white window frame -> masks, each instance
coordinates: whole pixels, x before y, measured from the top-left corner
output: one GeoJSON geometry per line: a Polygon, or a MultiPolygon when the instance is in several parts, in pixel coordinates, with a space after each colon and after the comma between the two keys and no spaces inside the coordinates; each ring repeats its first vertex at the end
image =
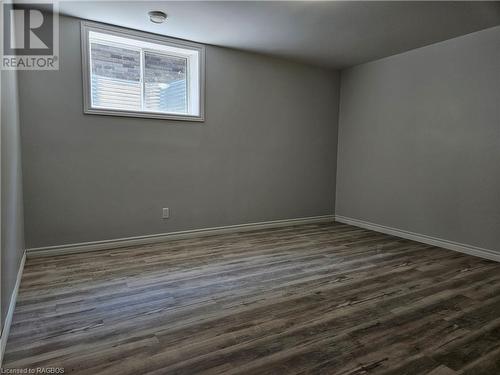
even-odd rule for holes
{"type": "MultiPolygon", "coordinates": [[[[201,44],[167,37],[155,34],[87,21],[81,21],[82,70],[83,76],[83,99],[84,113],[90,114],[147,118],[151,118],[173,120],[196,121],[201,122],[205,121],[205,46],[201,44]],[[197,52],[199,57],[198,62],[198,88],[195,87],[191,79],[188,80],[189,84],[188,91],[194,90],[198,89],[198,115],[167,113],[131,110],[111,109],[92,107],[91,93],[91,80],[90,45],[89,34],[91,31],[120,37],[132,39],[136,41],[142,41],[146,44],[151,43],[163,45],[170,47],[185,49],[197,52]]],[[[144,51],[161,54],[161,51],[152,50],[145,45],[144,51]]],[[[142,68],[144,56],[141,52],[141,78],[143,73],[142,68]]],[[[188,76],[190,67],[188,63],[188,76]]]]}

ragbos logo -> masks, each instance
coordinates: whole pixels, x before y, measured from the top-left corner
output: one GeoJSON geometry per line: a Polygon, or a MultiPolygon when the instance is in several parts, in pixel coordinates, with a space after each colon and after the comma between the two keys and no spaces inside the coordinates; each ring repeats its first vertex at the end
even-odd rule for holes
{"type": "Polygon", "coordinates": [[[58,60],[59,43],[57,2],[48,0],[38,2],[32,0],[29,2],[3,3],[2,10],[3,31],[1,65],[1,69],[38,70],[57,70],[59,66],[58,60]]]}

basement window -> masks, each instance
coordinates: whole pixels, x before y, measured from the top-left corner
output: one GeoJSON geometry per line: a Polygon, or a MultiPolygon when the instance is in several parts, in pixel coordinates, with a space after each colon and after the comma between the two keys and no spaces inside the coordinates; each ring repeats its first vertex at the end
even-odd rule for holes
{"type": "Polygon", "coordinates": [[[204,46],[196,43],[182,41],[152,34],[84,21],[82,25],[82,42],[84,102],[84,112],[90,114],[198,121],[204,121],[204,46]]]}

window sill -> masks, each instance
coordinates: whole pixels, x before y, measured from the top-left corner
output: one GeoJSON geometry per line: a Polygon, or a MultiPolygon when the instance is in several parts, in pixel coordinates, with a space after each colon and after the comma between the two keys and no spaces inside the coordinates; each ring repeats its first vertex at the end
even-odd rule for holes
{"type": "Polygon", "coordinates": [[[129,111],[101,109],[91,108],[86,108],[84,111],[85,114],[100,115],[114,116],[125,117],[131,117],[149,119],[178,120],[179,121],[204,122],[205,120],[204,116],[199,116],[168,114],[143,112],[139,112],[129,111]]]}

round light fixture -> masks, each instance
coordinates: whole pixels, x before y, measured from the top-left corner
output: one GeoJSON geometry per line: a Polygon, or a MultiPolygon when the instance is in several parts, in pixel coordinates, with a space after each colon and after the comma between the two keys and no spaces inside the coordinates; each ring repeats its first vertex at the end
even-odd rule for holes
{"type": "Polygon", "coordinates": [[[167,15],[165,12],[159,11],[150,11],[148,13],[151,22],[159,24],[165,22],[166,18],[167,20],[167,15]]]}

